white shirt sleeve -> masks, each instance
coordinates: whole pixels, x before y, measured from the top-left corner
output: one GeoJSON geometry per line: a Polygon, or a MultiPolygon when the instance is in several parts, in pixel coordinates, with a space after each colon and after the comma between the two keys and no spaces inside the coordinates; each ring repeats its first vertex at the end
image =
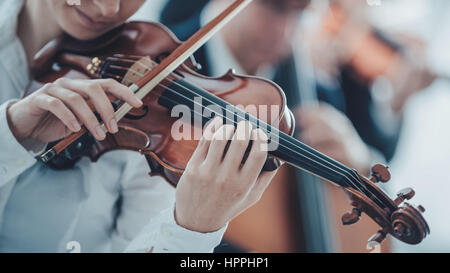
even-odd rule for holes
{"type": "Polygon", "coordinates": [[[113,232],[113,242],[112,251],[117,252],[124,251],[125,247],[127,252],[212,252],[215,247],[220,243],[226,228],[225,227],[216,232],[210,233],[201,233],[188,230],[177,225],[174,218],[175,189],[171,186],[161,177],[149,177],[149,167],[144,156],[137,153],[130,153],[121,178],[121,195],[119,212],[116,221],[116,226],[113,232]]]}
{"type": "Polygon", "coordinates": [[[220,243],[227,226],[224,227],[217,231],[209,233],[201,233],[185,229],[176,224],[174,217],[174,206],[166,209],[156,216],[151,221],[140,233],[127,248],[125,252],[141,252],[164,253],[211,253],[220,243]]]}
{"type": "Polygon", "coordinates": [[[8,101],[0,105],[0,145],[1,149],[0,156],[0,188],[5,185],[10,181],[11,181],[36,163],[35,154],[31,151],[27,150],[21,143],[19,143],[10,130],[6,114],[7,108],[12,101],[8,101]]]}

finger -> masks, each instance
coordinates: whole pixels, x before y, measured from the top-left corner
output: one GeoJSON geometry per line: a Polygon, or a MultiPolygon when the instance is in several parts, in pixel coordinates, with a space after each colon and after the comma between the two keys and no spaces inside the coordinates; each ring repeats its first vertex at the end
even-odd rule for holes
{"type": "Polygon", "coordinates": [[[101,85],[96,83],[92,83],[95,81],[83,81],[83,84],[86,84],[84,88],[75,83],[66,83],[62,80],[58,82],[62,86],[68,86],[72,87],[71,89],[82,94],[85,97],[89,98],[92,103],[94,107],[96,112],[100,114],[102,120],[109,132],[114,134],[118,132],[118,127],[114,109],[110,101],[101,85]]]}
{"type": "Polygon", "coordinates": [[[191,161],[196,162],[203,162],[205,159],[207,155],[210,145],[212,138],[219,127],[220,128],[222,125],[222,118],[218,117],[209,122],[205,127],[203,134],[198,144],[196,149],[193,154],[191,158],[191,161]]]}
{"type": "Polygon", "coordinates": [[[100,115],[102,120],[109,132],[114,134],[118,132],[118,127],[114,109],[112,106],[111,102],[106,93],[108,90],[105,83],[112,84],[114,83],[119,84],[113,80],[73,80],[62,78],[56,81],[57,84],[67,89],[71,90],[80,94],[85,98],[89,98],[96,112],[100,115]]]}
{"type": "Polygon", "coordinates": [[[260,174],[249,195],[253,200],[254,202],[259,201],[265,191],[277,173],[277,171],[273,171],[271,172],[264,172],[260,174]]]}
{"type": "Polygon", "coordinates": [[[106,135],[104,130],[97,119],[97,118],[83,97],[79,94],[70,90],[63,88],[59,86],[55,86],[46,90],[47,94],[57,98],[64,102],[85,126],[97,140],[101,140],[105,139],[106,135]]]}
{"type": "Polygon", "coordinates": [[[239,170],[241,164],[248,146],[249,146],[250,140],[252,136],[252,124],[246,121],[240,121],[237,127],[231,142],[227,153],[224,159],[224,162],[233,169],[239,170]]]}
{"type": "Polygon", "coordinates": [[[260,173],[264,165],[268,155],[267,151],[267,147],[268,137],[261,129],[257,129],[252,131],[253,144],[250,151],[247,159],[244,164],[242,168],[242,173],[245,175],[250,177],[252,181],[255,181],[260,173]]]}
{"type": "Polygon", "coordinates": [[[203,132],[202,138],[207,139],[205,140],[211,141],[215,133],[223,124],[223,120],[221,117],[217,117],[207,123],[203,132]]]}
{"type": "Polygon", "coordinates": [[[141,107],[143,103],[129,88],[123,85],[112,79],[86,80],[76,80],[61,78],[55,82],[65,88],[80,92],[83,92],[83,94],[87,94],[92,89],[98,89],[98,87],[102,88],[106,92],[107,92],[117,98],[128,103],[134,107],[141,107]]]}
{"type": "Polygon", "coordinates": [[[125,86],[114,80],[110,79],[100,79],[98,80],[94,80],[95,83],[99,83],[102,87],[102,88],[116,97],[124,101],[137,108],[142,106],[143,103],[141,99],[138,98],[136,94],[131,91],[131,89],[125,86]]]}
{"type": "Polygon", "coordinates": [[[281,159],[272,156],[268,156],[265,163],[264,162],[263,171],[268,171],[270,172],[276,170],[282,166],[285,162],[280,160],[281,159]]]}
{"type": "Polygon", "coordinates": [[[225,153],[225,148],[227,144],[232,138],[236,128],[232,125],[227,124],[219,128],[215,133],[212,139],[205,162],[207,162],[208,166],[212,167],[217,166],[221,163],[225,153]]]}
{"type": "Polygon", "coordinates": [[[68,107],[59,99],[48,95],[43,93],[36,97],[36,105],[40,108],[52,113],[54,115],[68,128],[73,132],[77,132],[81,130],[81,126],[74,114],[70,111],[68,107]]]}

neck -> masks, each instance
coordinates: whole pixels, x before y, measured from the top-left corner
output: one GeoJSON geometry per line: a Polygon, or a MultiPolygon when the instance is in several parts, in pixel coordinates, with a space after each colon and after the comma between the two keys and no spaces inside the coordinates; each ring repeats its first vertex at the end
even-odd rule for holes
{"type": "Polygon", "coordinates": [[[47,1],[43,1],[27,0],[19,16],[18,29],[18,35],[22,42],[27,56],[28,64],[31,64],[36,53],[47,43],[62,33],[62,30],[56,20],[52,12],[49,12],[50,8],[47,1]]]}
{"type": "Polygon", "coordinates": [[[252,62],[248,57],[246,53],[240,47],[238,39],[239,35],[234,34],[232,27],[226,27],[222,30],[223,32],[223,39],[226,45],[229,49],[232,54],[239,64],[240,67],[244,70],[245,74],[252,75],[256,75],[259,69],[263,65],[260,63],[252,62]]]}
{"type": "Polygon", "coordinates": [[[245,55],[243,51],[239,51],[239,49],[237,48],[230,47],[232,53],[235,58],[238,62],[241,68],[244,69],[245,73],[249,75],[256,75],[260,68],[261,68],[262,64],[251,62],[249,61],[247,56],[245,55]]]}

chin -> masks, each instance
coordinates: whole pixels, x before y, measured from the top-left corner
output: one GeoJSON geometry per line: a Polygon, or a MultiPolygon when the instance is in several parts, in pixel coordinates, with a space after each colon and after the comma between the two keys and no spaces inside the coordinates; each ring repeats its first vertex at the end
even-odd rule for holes
{"type": "Polygon", "coordinates": [[[80,26],[77,27],[72,25],[66,28],[64,28],[64,32],[76,39],[85,41],[88,40],[92,40],[101,36],[110,30],[111,29],[107,29],[100,31],[92,31],[80,26]]]}
{"type": "Polygon", "coordinates": [[[73,9],[68,12],[66,12],[65,17],[60,17],[58,21],[63,31],[72,37],[81,40],[91,40],[99,37],[107,32],[113,28],[95,29],[89,28],[78,22],[76,13],[73,9]]]}

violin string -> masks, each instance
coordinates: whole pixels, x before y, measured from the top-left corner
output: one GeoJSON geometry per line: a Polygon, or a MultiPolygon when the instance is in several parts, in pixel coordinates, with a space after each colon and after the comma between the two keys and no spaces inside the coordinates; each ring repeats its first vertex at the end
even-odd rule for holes
{"type": "MultiPolygon", "coordinates": [[[[192,102],[193,101],[189,98],[179,94],[177,91],[161,83],[157,86],[163,87],[162,88],[171,92],[171,93],[179,95],[183,97],[192,102]]],[[[175,104],[177,104],[179,103],[169,98],[164,96],[161,94],[150,93],[149,95],[157,97],[158,95],[164,97],[164,99],[165,99],[175,104]]],[[[139,74],[141,73],[130,68],[130,71],[133,73],[139,74]]],[[[318,165],[321,165],[325,167],[324,165],[319,162],[314,161],[316,160],[310,159],[318,165]]],[[[200,115],[202,114],[198,112],[194,110],[193,110],[195,115],[196,114],[200,115]]],[[[347,186],[351,186],[346,182],[347,186]]],[[[231,120],[227,118],[225,118],[228,120],[231,120]]],[[[182,87],[184,88],[183,85],[182,87]]],[[[293,149],[288,149],[291,150],[293,149]]],[[[123,80],[123,77],[122,78],[123,80]]]]}
{"type": "MultiPolygon", "coordinates": [[[[289,141],[287,137],[288,142],[295,147],[314,156],[319,159],[324,161],[334,167],[339,169],[344,172],[340,172],[322,164],[312,159],[307,157],[310,160],[334,172],[339,174],[349,181],[355,188],[362,193],[365,193],[355,184],[359,184],[361,186],[376,199],[382,204],[383,202],[370,190],[363,184],[361,183],[359,178],[352,172],[350,172],[334,164],[332,159],[327,156],[322,154],[328,161],[316,155],[289,141]],[[350,173],[350,177],[346,176],[350,173]],[[342,173],[346,172],[347,174],[342,173]]],[[[184,96],[175,90],[163,85],[160,83],[159,85],[175,94],[182,96],[189,101],[194,103],[199,104],[188,97],[184,96]]],[[[192,94],[197,95],[195,92],[173,80],[165,80],[173,84],[177,85],[192,94]]],[[[296,151],[292,149],[274,141],[274,143],[279,145],[298,155],[302,155],[296,151]]],[[[139,61],[135,62],[147,69],[152,69],[139,61]]],[[[130,68],[130,71],[141,76],[142,78],[143,74],[130,68]]],[[[219,115],[226,119],[232,121],[225,116],[219,115]]],[[[205,99],[214,104],[214,102],[206,98],[205,99]]],[[[151,63],[158,64],[152,60],[151,60],[151,63]]],[[[221,110],[229,111],[225,108],[221,110]]],[[[240,117],[245,120],[245,117],[240,117]]],[[[171,101],[175,104],[177,102],[171,101]]],[[[176,77],[179,75],[173,75],[176,77]]],[[[202,113],[196,113],[200,115],[202,113]]],[[[257,123],[256,125],[257,129],[258,127],[257,123]]],[[[284,133],[280,131],[278,133],[284,133]]],[[[233,124],[236,125],[232,120],[233,124]]],[[[278,129],[271,127],[276,130],[278,129]]],[[[245,112],[242,113],[245,115],[245,112]]],[[[272,134],[272,132],[269,133],[272,134]]]]}
{"type": "MultiPolygon", "coordinates": [[[[340,169],[345,172],[351,176],[353,181],[362,186],[368,192],[370,192],[373,196],[373,194],[365,185],[360,182],[360,178],[357,177],[353,172],[349,172],[342,168],[338,166],[333,166],[340,169]]],[[[180,87],[192,93],[193,94],[195,94],[195,92],[184,86],[175,81],[169,80],[168,79],[169,82],[179,86],[180,87]]],[[[151,68],[144,64],[138,60],[136,63],[142,66],[146,69],[150,70],[151,68]]],[[[287,138],[288,142],[288,143],[292,145],[298,149],[305,151],[304,149],[291,142],[287,138]]],[[[173,92],[179,95],[182,95],[168,87],[164,86],[165,89],[168,89],[173,92]]],[[[149,58],[152,64],[158,65],[157,64],[157,63],[149,58]]],[[[358,186],[353,183],[352,183],[360,192],[361,190],[358,186]]],[[[132,72],[143,75],[137,71],[135,71],[131,68],[132,72]]],[[[294,150],[288,147],[284,147],[291,151],[295,151],[294,150]]],[[[135,56],[134,58],[137,59],[141,59],[142,57],[135,56]]],[[[277,144],[278,144],[282,146],[285,146],[280,143],[276,143],[276,141],[274,141],[276,145],[277,144]]],[[[317,157],[317,156],[312,153],[308,151],[307,150],[308,153],[317,157]]],[[[346,174],[344,176],[348,181],[349,179],[346,174]]],[[[193,101],[186,97],[184,97],[192,102],[194,102],[193,101]]],[[[214,102],[209,100],[210,102],[214,104],[214,102]]],[[[326,158],[331,159],[329,158],[325,154],[326,158]]],[[[245,119],[247,119],[244,117],[239,117],[245,119]]],[[[327,163],[329,164],[334,165],[329,162],[327,163]]],[[[175,77],[179,76],[178,75],[174,75],[175,77]]],[[[223,110],[227,111],[229,110],[225,109],[223,110]]],[[[240,113],[245,115],[244,111],[243,113],[240,113]]],[[[281,131],[277,132],[281,134],[281,131]]],[[[326,161],[327,160],[322,159],[322,160],[326,161]]],[[[343,175],[342,172],[341,175],[343,175]]]]}
{"type": "MultiPolygon", "coordinates": [[[[188,91],[189,91],[194,94],[194,92],[185,87],[186,86],[181,85],[175,81],[171,81],[171,83],[173,83],[188,91]]],[[[151,68],[147,66],[141,62],[140,63],[139,61],[135,63],[137,63],[147,69],[151,69],[151,68]]],[[[140,74],[141,78],[143,76],[140,72],[136,71],[131,68],[130,67],[131,72],[138,74],[140,74]]],[[[297,148],[301,148],[296,145],[292,143],[289,143],[292,145],[296,147],[297,148]]],[[[179,93],[175,91],[165,86],[166,89],[169,89],[174,92],[179,93]]],[[[150,59],[150,61],[154,64],[158,64],[156,63],[150,59]]],[[[288,147],[287,148],[292,151],[293,150],[288,147]]],[[[215,102],[209,101],[213,103],[215,102]]],[[[138,57],[135,58],[138,59],[138,57]]],[[[188,98],[187,98],[188,100],[190,99],[188,98]]],[[[243,113],[244,115],[246,114],[244,113],[243,113]]],[[[358,181],[358,180],[359,179],[355,180],[358,181]]],[[[245,120],[245,117],[244,118],[245,120]]],[[[367,191],[367,188],[366,189],[367,191]]]]}
{"type": "MultiPolygon", "coordinates": [[[[275,141],[273,142],[300,156],[306,157],[317,165],[321,166],[333,172],[338,174],[346,179],[350,184],[346,182],[344,183],[349,186],[353,185],[355,189],[362,193],[364,193],[358,185],[362,186],[366,191],[378,201],[382,204],[383,203],[376,195],[357,179],[354,177],[349,177],[345,174],[322,163],[317,161],[311,157],[307,157],[299,153],[295,150],[275,141]]],[[[191,102],[195,103],[200,106],[201,105],[194,101],[189,99],[189,98],[180,94],[175,90],[160,83],[159,86],[164,88],[164,89],[172,92],[173,93],[183,97],[191,102]]],[[[221,117],[233,122],[236,127],[236,123],[232,120],[223,115],[217,114],[221,117]]],[[[170,98],[165,97],[163,98],[175,104],[178,103],[170,98]]],[[[295,147],[305,152],[309,152],[301,147],[295,145],[295,147]]],[[[326,161],[319,157],[311,153],[310,154],[314,156],[320,160],[326,161]]],[[[327,180],[327,179],[323,177],[316,173],[313,174],[315,175],[327,180]]],[[[202,113],[192,110],[196,114],[201,115],[202,113]]],[[[346,171],[338,166],[333,166],[340,169],[346,172],[346,171]]],[[[331,164],[331,161],[326,163],[331,164]]],[[[154,95],[156,94],[151,94],[154,95]]]]}
{"type": "MultiPolygon", "coordinates": [[[[292,145],[296,148],[303,151],[308,153],[338,169],[342,170],[343,172],[331,168],[311,158],[305,157],[317,164],[322,166],[342,176],[349,181],[356,189],[362,193],[364,193],[354,182],[365,188],[365,190],[373,196],[382,204],[383,202],[379,200],[377,196],[363,184],[359,180],[355,175],[348,171],[335,164],[328,156],[322,154],[328,161],[328,163],[325,159],[318,156],[289,141],[288,137],[286,140],[292,145]],[[346,175],[350,173],[350,177],[346,175]]],[[[176,94],[182,96],[189,101],[197,104],[204,107],[188,97],[184,96],[175,90],[164,85],[160,83],[159,86],[176,94]]],[[[165,80],[173,84],[177,85],[187,91],[191,92],[191,94],[197,95],[194,91],[172,80],[165,80]]],[[[274,141],[274,143],[279,145],[296,154],[301,156],[305,156],[292,149],[281,144],[274,141]]],[[[130,68],[128,68],[131,72],[136,74],[142,78],[143,74],[130,68]]],[[[141,62],[137,61],[136,63],[142,66],[147,69],[152,69],[141,62]]],[[[227,120],[232,121],[235,126],[234,120],[231,120],[225,116],[218,114],[218,115],[227,120]]],[[[272,127],[271,128],[279,131],[279,133],[285,134],[276,128],[272,127]]],[[[222,107],[221,106],[222,110],[229,111],[228,109],[222,107]]],[[[205,99],[214,104],[214,102],[206,98],[205,99]]],[[[245,119],[246,121],[245,114],[243,111],[244,117],[239,117],[245,119]]],[[[174,101],[169,99],[172,103],[178,103],[174,101]]],[[[238,111],[235,112],[239,115],[238,111]]],[[[202,113],[196,113],[200,115],[202,113]]],[[[257,123],[256,125],[257,129],[258,127],[257,123]]],[[[272,135],[272,132],[268,133],[272,135]]],[[[150,60],[154,63],[156,62],[150,60]]]]}
{"type": "MultiPolygon", "coordinates": [[[[171,88],[166,86],[163,84],[159,84],[159,86],[164,88],[166,90],[176,94],[179,95],[179,93],[175,90],[171,88]]],[[[307,158],[311,161],[315,163],[320,166],[322,166],[331,170],[332,172],[333,170],[332,169],[317,161],[311,158],[307,158]]],[[[178,102],[162,95],[163,98],[164,96],[164,99],[169,101],[175,104],[179,103],[178,102]]],[[[218,114],[217,115],[219,116],[226,119],[226,120],[231,121],[233,122],[236,127],[236,123],[230,119],[225,116],[218,114]]],[[[194,114],[196,114],[201,115],[202,113],[195,110],[192,110],[194,114]]],[[[293,151],[295,150],[293,150],[287,147],[286,147],[288,150],[293,151]]],[[[189,98],[182,95],[180,95],[187,99],[189,99],[189,98]]],[[[348,186],[351,186],[346,182],[344,183],[348,186]]],[[[352,183],[355,187],[359,190],[357,186],[352,183]]],[[[196,103],[198,102],[196,102],[191,100],[191,102],[196,103]]],[[[152,95],[156,95],[153,93],[149,94],[152,95]]],[[[282,146],[284,145],[280,144],[278,145],[282,146]]],[[[301,155],[299,156],[305,156],[303,155],[299,154],[301,155]]]]}

